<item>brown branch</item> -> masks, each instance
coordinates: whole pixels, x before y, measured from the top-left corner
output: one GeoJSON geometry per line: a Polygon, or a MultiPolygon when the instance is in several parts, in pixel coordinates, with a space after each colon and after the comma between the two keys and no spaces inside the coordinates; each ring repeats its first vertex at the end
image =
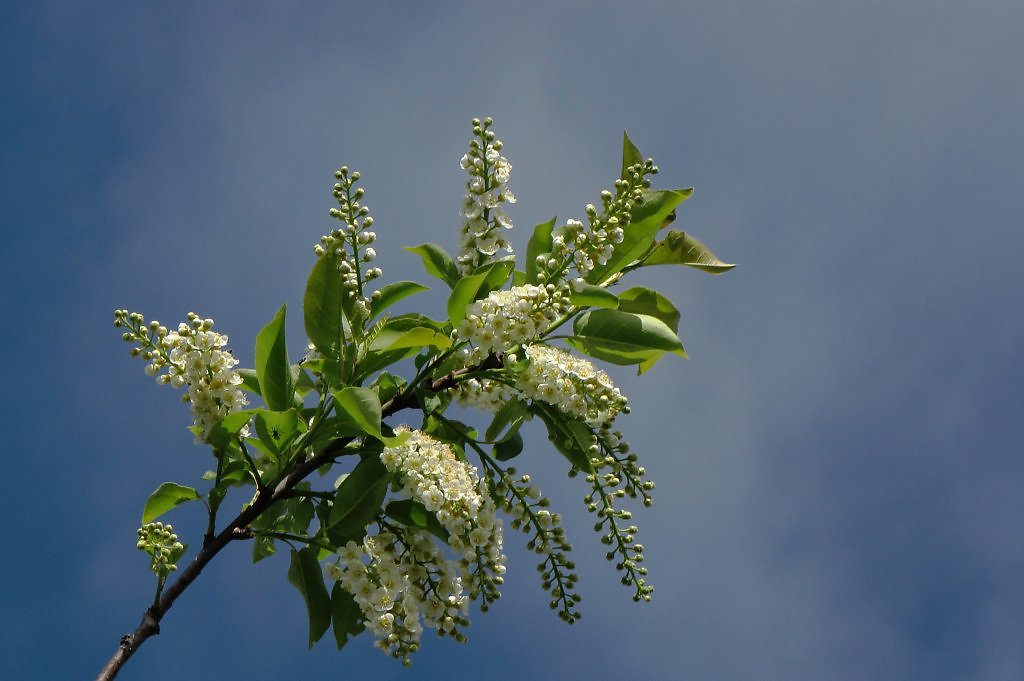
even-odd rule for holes
{"type": "MultiPolygon", "coordinates": [[[[115,678],[123,665],[147,639],[160,633],[159,623],[176,600],[201,573],[207,564],[233,540],[251,538],[249,526],[274,503],[291,495],[294,487],[319,467],[333,460],[353,439],[349,437],[334,441],[318,454],[299,464],[269,492],[261,490],[254,499],[222,532],[204,542],[203,548],[162,594],[158,604],[146,610],[138,627],[131,633],[123,636],[116,651],[97,677],[97,681],[109,681],[115,678]]],[[[491,355],[477,367],[467,367],[425,384],[421,387],[434,393],[454,388],[459,377],[476,370],[500,368],[502,364],[501,356],[491,355]]],[[[419,406],[414,389],[399,393],[382,405],[382,419],[402,410],[419,406]]]]}

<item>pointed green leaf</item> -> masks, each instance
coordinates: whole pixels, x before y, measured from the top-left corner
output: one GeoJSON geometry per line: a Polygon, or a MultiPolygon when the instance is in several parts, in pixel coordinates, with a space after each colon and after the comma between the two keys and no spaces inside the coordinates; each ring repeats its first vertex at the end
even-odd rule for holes
{"type": "Polygon", "coordinates": [[[531,409],[540,418],[547,428],[549,439],[554,447],[577,469],[584,472],[592,472],[592,466],[588,452],[589,448],[593,442],[593,434],[590,428],[584,423],[571,418],[556,408],[534,402],[531,409]]]}
{"type": "Polygon", "coordinates": [[[242,383],[240,387],[245,390],[257,395],[261,394],[258,378],[254,369],[246,368],[237,369],[237,372],[242,379],[242,383]]]}
{"type": "Polygon", "coordinates": [[[326,359],[339,362],[343,334],[342,321],[342,288],[337,256],[331,253],[326,253],[316,260],[308,278],[303,302],[304,325],[307,336],[326,359]]]}
{"type": "Polygon", "coordinates": [[[420,255],[426,270],[429,274],[440,279],[452,288],[458,283],[460,276],[456,264],[449,254],[441,247],[431,242],[413,247],[406,247],[406,250],[420,255]]]}
{"type": "Polygon", "coordinates": [[[437,520],[436,516],[428,511],[422,503],[411,499],[403,499],[389,502],[384,510],[387,516],[409,527],[416,527],[427,530],[443,541],[448,542],[449,534],[442,524],[437,520]]]}
{"type": "Polygon", "coordinates": [[[627,168],[638,163],[643,163],[643,158],[637,147],[633,144],[625,130],[623,136],[622,161],[620,179],[627,179],[627,168]]]}
{"type": "Polygon", "coordinates": [[[337,649],[341,650],[345,645],[350,637],[357,635],[363,631],[365,626],[361,610],[352,596],[336,581],[331,593],[331,617],[337,649]]]}
{"type": "Polygon", "coordinates": [[[644,365],[649,362],[651,365],[665,354],[665,350],[649,349],[640,349],[629,343],[624,343],[609,339],[595,339],[577,336],[566,339],[567,344],[585,354],[600,360],[619,365],[644,365]]]}
{"type": "Polygon", "coordinates": [[[276,457],[284,451],[300,431],[300,425],[305,425],[299,418],[298,414],[295,410],[279,411],[260,410],[255,416],[254,423],[257,436],[269,452],[276,457]]]}
{"type": "Polygon", "coordinates": [[[670,230],[663,239],[657,242],[649,256],[644,259],[642,265],[649,266],[667,264],[676,264],[692,267],[713,274],[721,274],[735,267],[735,264],[726,263],[717,258],[713,252],[694,237],[684,232],[677,230],[670,230]]]}
{"type": "Polygon", "coordinates": [[[390,474],[377,455],[370,454],[364,457],[342,481],[338,487],[330,514],[327,532],[337,546],[350,539],[357,539],[362,536],[366,527],[380,512],[390,478],[390,474]]]}
{"type": "Polygon", "coordinates": [[[477,269],[474,274],[463,277],[454,288],[449,298],[447,306],[450,322],[455,326],[464,319],[467,306],[474,301],[484,297],[492,291],[499,288],[506,282],[514,267],[514,260],[503,260],[486,264],[477,269]]]}
{"type": "Polygon", "coordinates": [[[512,435],[496,443],[493,448],[493,454],[495,458],[501,461],[507,461],[513,458],[522,452],[524,445],[523,437],[517,429],[512,435]]]}
{"type": "Polygon", "coordinates": [[[288,579],[300,592],[306,603],[309,619],[309,645],[310,649],[322,637],[331,624],[331,600],[326,589],[317,555],[319,550],[311,546],[298,551],[291,550],[291,561],[288,573],[288,579]]]}
{"type": "Polygon", "coordinates": [[[528,409],[522,401],[517,399],[510,399],[498,410],[485,434],[485,440],[491,442],[497,442],[501,433],[508,429],[506,436],[500,439],[505,439],[516,433],[528,415],[528,409]]]}
{"type": "Polygon", "coordinates": [[[649,315],[657,318],[664,322],[673,332],[678,333],[678,325],[680,318],[680,312],[668,298],[654,290],[642,287],[634,287],[622,292],[618,297],[618,309],[625,312],[649,315]]]}
{"type": "Polygon", "coordinates": [[[635,314],[618,310],[599,309],[586,312],[578,317],[574,324],[575,336],[595,340],[606,340],[634,346],[638,350],[652,349],[672,352],[681,356],[686,356],[681,342],[673,330],[662,320],[646,314],[635,314]]]}
{"type": "Polygon", "coordinates": [[[201,498],[195,489],[172,482],[165,482],[154,491],[146,501],[141,523],[146,524],[182,503],[201,498]]]}
{"type": "Polygon", "coordinates": [[[378,352],[408,348],[421,348],[429,346],[444,349],[451,346],[451,338],[444,332],[441,324],[423,315],[413,313],[392,318],[387,321],[376,335],[370,345],[370,349],[378,352]]]}
{"type": "Polygon", "coordinates": [[[429,288],[416,282],[410,281],[399,281],[385,285],[378,290],[379,295],[373,298],[370,305],[370,319],[376,317],[380,312],[402,299],[408,297],[417,293],[429,290],[429,288]]]}
{"type": "Polygon", "coordinates": [[[536,259],[539,255],[550,253],[552,249],[552,234],[556,218],[552,218],[549,222],[539,224],[535,227],[527,246],[525,268],[526,282],[534,284],[538,283],[540,277],[536,259]]]}
{"type": "Polygon", "coordinates": [[[607,282],[623,268],[641,258],[653,244],[657,234],[666,224],[675,207],[687,199],[692,193],[692,188],[676,190],[662,190],[646,192],[643,200],[634,207],[631,213],[631,221],[624,229],[624,240],[616,246],[611,257],[605,265],[598,265],[585,277],[588,282],[596,284],[607,282]]]}
{"type": "Polygon", "coordinates": [[[285,321],[286,307],[282,306],[272,321],[259,332],[256,339],[255,360],[256,370],[264,401],[269,409],[276,411],[284,411],[292,405],[294,391],[290,366],[287,353],[285,337],[285,321]]]}
{"type": "Polygon", "coordinates": [[[381,405],[377,394],[369,388],[349,386],[333,391],[338,417],[343,422],[349,422],[356,427],[363,433],[381,439],[381,405]]]}
{"type": "Polygon", "coordinates": [[[571,303],[579,307],[594,307],[615,309],[619,305],[617,296],[612,292],[606,288],[591,284],[585,283],[581,286],[573,285],[570,290],[569,298],[571,303]]]}

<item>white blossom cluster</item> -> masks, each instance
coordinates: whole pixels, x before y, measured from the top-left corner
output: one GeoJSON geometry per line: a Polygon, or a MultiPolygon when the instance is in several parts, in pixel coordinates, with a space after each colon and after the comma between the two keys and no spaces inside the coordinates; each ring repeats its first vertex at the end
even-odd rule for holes
{"type": "Polygon", "coordinates": [[[627,400],[614,385],[606,373],[596,368],[588,360],[574,356],[562,349],[541,344],[524,347],[524,354],[530,359],[529,366],[517,376],[516,386],[527,397],[554,405],[562,411],[584,421],[590,426],[597,427],[610,423],[620,411],[628,410],[627,400]]]}
{"type": "Polygon", "coordinates": [[[465,350],[467,364],[481,363],[491,352],[501,352],[536,339],[554,322],[567,303],[562,292],[551,285],[547,287],[527,284],[505,290],[493,291],[485,298],[473,302],[467,307],[465,316],[456,329],[457,340],[469,341],[473,347],[465,350]]]}
{"type": "Polygon", "coordinates": [[[458,627],[467,625],[468,598],[456,563],[449,561],[427,533],[405,527],[400,537],[394,533],[386,531],[366,536],[360,544],[350,541],[338,551],[338,561],[326,565],[327,575],[341,584],[353,597],[363,614],[365,627],[377,638],[374,645],[409,664],[409,655],[418,649],[424,624],[437,630],[439,634],[461,637],[458,627]]]}
{"type": "Polygon", "coordinates": [[[528,367],[516,376],[514,385],[508,385],[496,380],[487,378],[470,378],[459,383],[456,396],[460,406],[495,412],[509,400],[519,396],[549,404],[593,427],[608,426],[620,411],[628,410],[627,399],[614,385],[606,373],[598,369],[588,360],[574,356],[561,349],[541,344],[534,344],[523,347],[524,354],[530,359],[528,367]]]}
{"type": "Polygon", "coordinates": [[[351,304],[352,316],[358,319],[364,319],[369,316],[369,306],[374,293],[366,295],[363,284],[382,277],[382,270],[377,266],[367,266],[377,258],[376,250],[370,246],[376,241],[376,233],[370,230],[374,222],[367,207],[358,202],[364,195],[364,189],[353,187],[360,178],[359,171],[351,172],[344,166],[334,174],[339,181],[334,185],[333,194],[340,206],[329,211],[330,216],[344,222],[343,226],[332,230],[330,234],[322,236],[319,243],[313,249],[318,258],[328,254],[337,258],[338,269],[341,274],[343,294],[351,304]]]}
{"type": "Polygon", "coordinates": [[[115,313],[115,325],[131,329],[123,335],[124,340],[139,343],[131,352],[147,361],[146,374],[157,377],[158,382],[177,388],[187,386],[187,394],[182,398],[190,403],[194,422],[201,431],[196,442],[205,442],[213,429],[225,416],[247,404],[247,400],[240,387],[243,379],[234,368],[239,362],[226,348],[228,336],[212,331],[214,320],[202,318],[193,312],[188,313],[187,322],[182,322],[174,332],[154,321],[145,326],[142,315],[118,309],[115,313]]]}
{"type": "Polygon", "coordinates": [[[481,595],[485,604],[496,599],[505,573],[502,524],[495,516],[496,507],[474,467],[458,459],[449,446],[425,434],[402,427],[395,434],[409,436],[402,444],[385,448],[380,457],[386,468],[395,474],[401,494],[423,504],[448,532],[448,545],[461,556],[450,561],[428,533],[412,528],[403,529],[400,536],[391,530],[366,538],[360,546],[351,541],[339,553],[339,562],[327,565],[328,575],[340,582],[361,607],[367,627],[378,637],[378,646],[405,660],[417,647],[423,625],[437,630],[439,634],[463,638],[458,628],[470,624],[466,616],[469,600],[481,595]]]}
{"type": "Polygon", "coordinates": [[[461,211],[463,222],[460,233],[459,252],[455,258],[461,274],[469,274],[501,250],[511,254],[513,250],[503,231],[512,228],[512,223],[502,207],[505,203],[515,203],[515,195],[506,187],[512,167],[507,158],[501,155],[502,143],[489,128],[493,122],[489,117],[482,120],[474,118],[472,122],[474,137],[471,141],[468,153],[463,156],[460,163],[462,169],[467,171],[466,194],[463,200],[461,211]]]}

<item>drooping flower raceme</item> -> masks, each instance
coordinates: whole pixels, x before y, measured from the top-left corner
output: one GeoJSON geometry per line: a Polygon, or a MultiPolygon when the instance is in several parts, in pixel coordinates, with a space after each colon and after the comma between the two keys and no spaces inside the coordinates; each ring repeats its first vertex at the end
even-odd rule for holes
{"type": "Polygon", "coordinates": [[[627,400],[614,385],[606,373],[598,369],[588,360],[575,356],[562,349],[541,344],[524,347],[524,353],[530,360],[529,365],[517,378],[516,386],[525,396],[554,405],[564,412],[585,421],[589,426],[600,427],[610,423],[620,411],[628,410],[627,400]]]}
{"type": "Polygon", "coordinates": [[[492,259],[501,249],[512,255],[513,250],[503,231],[513,228],[512,223],[502,207],[505,203],[515,203],[515,197],[507,187],[511,166],[507,158],[501,155],[502,143],[489,128],[494,122],[489,118],[472,120],[474,138],[470,141],[469,152],[462,157],[460,165],[469,175],[461,210],[463,221],[460,233],[459,251],[455,259],[461,274],[469,274],[482,264],[492,259]]]}
{"type": "Polygon", "coordinates": [[[559,313],[566,309],[567,301],[561,291],[552,286],[539,286],[527,284],[506,290],[493,291],[485,298],[473,302],[467,307],[465,316],[456,330],[458,340],[471,342],[473,348],[467,350],[467,363],[480,363],[491,353],[503,352],[514,346],[536,340],[558,317],[559,313]]]}
{"type": "Polygon", "coordinates": [[[628,400],[612,382],[609,376],[587,360],[573,355],[562,349],[542,344],[524,345],[523,351],[530,364],[509,384],[488,378],[470,378],[459,383],[456,395],[459,405],[495,412],[511,399],[518,397],[547,403],[593,427],[604,427],[610,424],[619,412],[628,410],[628,400]]]}
{"type": "Polygon", "coordinates": [[[122,337],[125,341],[138,343],[131,352],[147,361],[146,374],[157,377],[158,382],[176,387],[187,387],[187,394],[182,398],[190,403],[194,422],[198,429],[197,442],[207,441],[213,428],[227,415],[247,404],[247,399],[239,387],[243,380],[234,367],[239,363],[227,348],[228,336],[212,331],[213,320],[202,318],[191,311],[187,316],[187,322],[181,322],[175,331],[170,331],[155,320],[146,325],[141,314],[118,309],[115,313],[115,326],[128,328],[122,337]]]}
{"type": "Polygon", "coordinates": [[[484,605],[496,599],[505,569],[502,551],[502,525],[495,515],[495,505],[475,469],[457,458],[449,446],[421,432],[400,428],[395,432],[408,435],[404,443],[383,449],[381,460],[394,475],[401,495],[419,503],[438,520],[448,534],[448,543],[461,557],[450,560],[428,532],[389,521],[388,530],[366,537],[361,544],[350,542],[338,552],[338,562],[327,564],[327,573],[351,594],[363,613],[365,625],[378,637],[376,645],[407,662],[409,654],[418,649],[423,625],[436,629],[439,635],[451,635],[462,641],[465,637],[458,628],[468,626],[468,602],[479,595],[484,605]]]}

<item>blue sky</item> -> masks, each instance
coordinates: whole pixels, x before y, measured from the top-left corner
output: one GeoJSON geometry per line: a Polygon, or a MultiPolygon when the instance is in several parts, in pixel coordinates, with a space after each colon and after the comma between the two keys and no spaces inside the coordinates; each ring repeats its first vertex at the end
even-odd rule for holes
{"type": "MultiPolygon", "coordinates": [[[[472,116],[492,115],[512,166],[514,242],[523,247],[533,223],[576,216],[616,177],[622,129],[660,165],[659,186],[697,188],[676,221],[740,267],[722,278],[660,267],[637,280],[671,295],[679,307],[690,361],[665,361],[645,377],[613,373],[634,407],[620,424],[658,484],[655,506],[636,514],[656,590],[654,603],[637,607],[617,582],[579,501],[584,493],[539,436],[521,460],[564,514],[581,571],[584,618],[570,629],[548,613],[531,558],[512,535],[506,597],[489,613],[474,616],[467,646],[427,637],[410,673],[359,638],[339,655],[328,643],[306,652],[305,613],[279,558],[252,567],[242,545],[217,558],[123,672],[125,679],[309,677],[554,679],[625,677],[700,679],[1020,679],[1024,674],[1024,465],[1021,454],[1024,167],[1020,123],[1024,118],[1024,6],[1016,2],[896,2],[374,3],[309,3],[300,10],[275,3],[19,3],[0,21],[3,231],[0,303],[8,323],[3,337],[6,549],[0,557],[0,677],[15,679],[91,678],[138,620],[152,589],[134,534],[143,500],[162,480],[195,481],[209,460],[184,429],[189,417],[173,392],[148,380],[111,325],[112,309],[125,306],[170,323],[192,310],[215,318],[243,363],[251,363],[253,336],[284,301],[291,305],[291,348],[301,348],[301,293],[315,242],[326,229],[333,169],[344,163],[362,171],[386,279],[420,278],[419,260],[399,247],[429,241],[454,245],[462,180],[458,166],[472,116]]],[[[170,520],[198,538],[200,516],[184,508],[170,520]]]]}

